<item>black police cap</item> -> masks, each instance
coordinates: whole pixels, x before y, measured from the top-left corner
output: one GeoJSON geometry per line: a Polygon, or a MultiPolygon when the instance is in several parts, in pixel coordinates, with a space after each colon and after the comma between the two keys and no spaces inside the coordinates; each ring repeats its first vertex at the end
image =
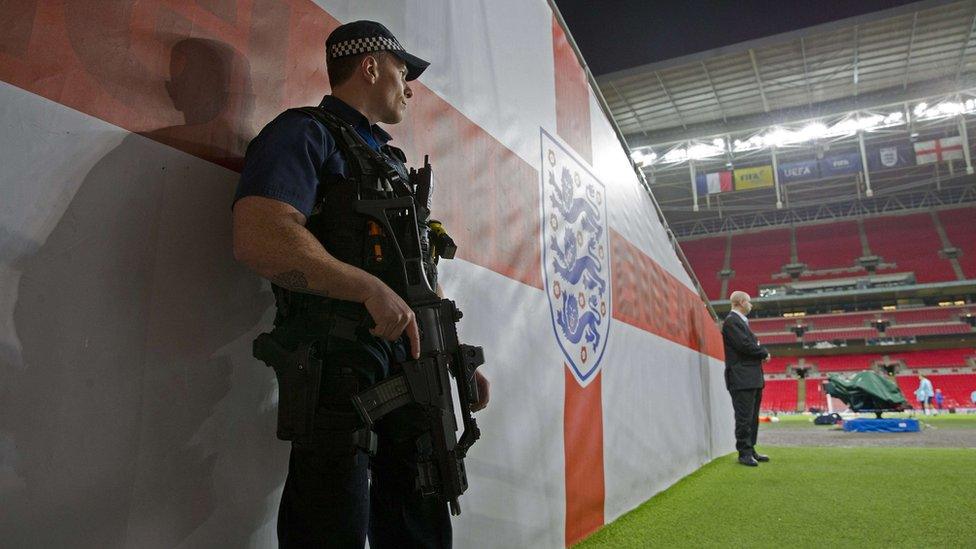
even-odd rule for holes
{"type": "Polygon", "coordinates": [[[407,71],[406,80],[415,80],[429,66],[429,62],[406,52],[389,30],[378,22],[362,20],[341,25],[330,34],[326,42],[327,55],[329,59],[339,58],[377,51],[388,51],[406,63],[407,71]]]}

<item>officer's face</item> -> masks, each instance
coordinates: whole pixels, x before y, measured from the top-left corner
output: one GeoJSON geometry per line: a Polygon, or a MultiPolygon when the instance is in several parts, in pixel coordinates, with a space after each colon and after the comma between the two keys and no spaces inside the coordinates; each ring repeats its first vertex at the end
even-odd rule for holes
{"type": "Polygon", "coordinates": [[[380,57],[377,69],[378,73],[374,88],[376,92],[378,121],[389,124],[395,124],[401,122],[406,112],[407,101],[412,95],[412,91],[406,81],[407,69],[403,61],[391,54],[387,54],[380,57]]]}

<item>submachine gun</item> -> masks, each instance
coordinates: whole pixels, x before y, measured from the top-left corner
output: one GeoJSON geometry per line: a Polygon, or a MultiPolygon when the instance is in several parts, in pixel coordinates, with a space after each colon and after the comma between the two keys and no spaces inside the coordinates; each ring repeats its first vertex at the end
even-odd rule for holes
{"type": "Polygon", "coordinates": [[[385,415],[402,406],[416,403],[423,409],[432,448],[430,455],[420,455],[418,485],[423,495],[436,495],[448,503],[452,515],[460,515],[459,497],[468,487],[463,459],[468,450],[481,435],[470,408],[478,401],[478,391],[474,375],[476,368],[484,363],[483,348],[459,343],[456,324],[463,316],[453,300],[440,298],[430,286],[425,259],[430,257],[430,247],[434,246],[443,258],[452,258],[456,248],[450,238],[436,227],[430,234],[424,229],[429,221],[429,201],[432,185],[431,167],[426,156],[421,170],[411,169],[409,175],[410,196],[384,199],[360,199],[355,202],[355,210],[377,223],[386,235],[397,264],[391,271],[399,282],[394,287],[414,312],[420,335],[420,357],[400,363],[400,372],[353,396],[353,404],[368,429],[385,415]],[[455,380],[463,427],[461,437],[456,440],[457,424],[452,397],[449,373],[455,380]]]}

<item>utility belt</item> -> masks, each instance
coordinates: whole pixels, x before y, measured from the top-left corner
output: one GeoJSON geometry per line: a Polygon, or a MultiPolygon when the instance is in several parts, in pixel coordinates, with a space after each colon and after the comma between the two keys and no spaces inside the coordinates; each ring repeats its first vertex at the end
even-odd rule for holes
{"type": "MultiPolygon", "coordinates": [[[[275,292],[279,304],[274,334],[262,333],[253,341],[253,356],[274,370],[278,386],[277,437],[282,440],[294,441],[309,437],[313,433],[317,413],[321,407],[352,411],[352,397],[359,392],[359,384],[353,370],[340,364],[328,364],[322,359],[328,354],[331,337],[360,343],[368,334],[370,318],[363,304],[281,291],[276,287],[275,292]]],[[[360,421],[361,428],[352,433],[350,443],[372,454],[376,451],[376,434],[360,421]]]]}
{"type": "MultiPolygon", "coordinates": [[[[312,435],[315,428],[317,414],[322,409],[334,408],[351,410],[351,398],[358,392],[358,383],[351,370],[334,365],[324,367],[323,360],[324,350],[328,344],[328,337],[305,339],[293,351],[279,343],[272,334],[262,333],[253,342],[253,356],[274,370],[278,387],[277,437],[282,440],[295,441],[306,439],[312,435]]],[[[349,443],[366,451],[371,455],[375,454],[377,442],[375,433],[360,421],[360,428],[352,431],[349,443]]]]}
{"type": "Polygon", "coordinates": [[[273,286],[277,309],[276,317],[274,322],[276,329],[280,329],[299,336],[321,337],[332,336],[351,341],[357,341],[366,336],[371,325],[371,319],[364,304],[286,290],[277,286],[273,286]]]}

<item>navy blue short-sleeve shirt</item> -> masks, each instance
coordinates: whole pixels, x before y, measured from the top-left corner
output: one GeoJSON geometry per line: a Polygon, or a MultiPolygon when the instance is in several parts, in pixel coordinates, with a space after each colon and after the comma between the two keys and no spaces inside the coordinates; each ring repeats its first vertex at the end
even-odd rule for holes
{"type": "MultiPolygon", "coordinates": [[[[244,166],[233,203],[246,196],[260,196],[286,202],[307,217],[311,214],[316,198],[320,172],[348,176],[348,165],[338,148],[332,135],[320,122],[301,112],[287,110],[265,126],[249,145],[246,152],[244,166]]],[[[334,96],[328,95],[321,102],[322,107],[351,124],[368,145],[377,150],[391,139],[390,135],[376,125],[371,126],[360,112],[334,96]]]]}

